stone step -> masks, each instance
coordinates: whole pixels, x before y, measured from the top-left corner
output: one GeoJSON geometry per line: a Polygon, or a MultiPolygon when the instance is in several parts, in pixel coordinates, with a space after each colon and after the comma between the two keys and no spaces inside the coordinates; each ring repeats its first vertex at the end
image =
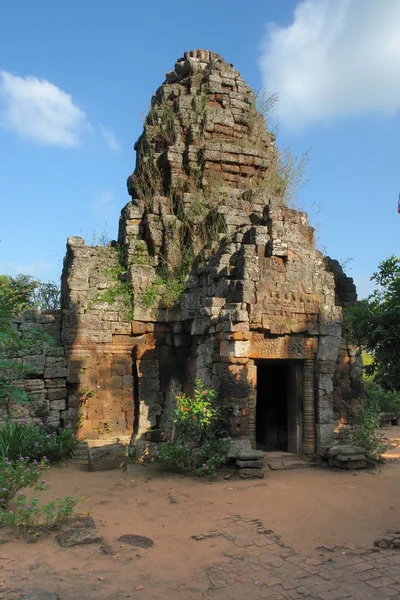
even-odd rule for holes
{"type": "Polygon", "coordinates": [[[263,469],[265,465],[264,459],[260,460],[238,460],[236,461],[236,465],[240,468],[254,468],[263,469]]]}
{"type": "Polygon", "coordinates": [[[268,452],[266,455],[265,461],[268,466],[271,470],[286,470],[302,468],[309,468],[317,465],[316,463],[305,460],[295,454],[279,452],[268,452]]]}

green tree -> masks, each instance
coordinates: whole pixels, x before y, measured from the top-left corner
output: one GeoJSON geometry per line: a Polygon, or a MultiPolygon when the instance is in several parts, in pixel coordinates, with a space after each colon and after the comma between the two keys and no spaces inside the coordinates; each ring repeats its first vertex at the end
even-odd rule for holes
{"type": "Polygon", "coordinates": [[[54,281],[44,282],[37,280],[35,288],[32,295],[32,300],[35,307],[41,311],[59,309],[61,305],[60,299],[61,293],[60,285],[54,281]]]}
{"type": "Polygon", "coordinates": [[[385,389],[396,391],[400,390],[400,257],[392,256],[379,264],[377,272],[372,275],[371,280],[375,282],[377,286],[372,295],[365,299],[360,301],[357,306],[347,308],[345,312],[345,327],[350,340],[371,354],[372,362],[365,367],[366,373],[374,376],[374,381],[385,389]]]}

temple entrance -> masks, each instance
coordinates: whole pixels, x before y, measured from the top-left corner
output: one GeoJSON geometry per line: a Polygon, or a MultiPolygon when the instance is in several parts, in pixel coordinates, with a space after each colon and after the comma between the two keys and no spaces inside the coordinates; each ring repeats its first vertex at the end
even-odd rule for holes
{"type": "Polygon", "coordinates": [[[255,431],[256,447],[267,452],[275,451],[288,452],[299,454],[302,449],[302,374],[301,361],[265,360],[257,363],[257,386],[255,431]]]}

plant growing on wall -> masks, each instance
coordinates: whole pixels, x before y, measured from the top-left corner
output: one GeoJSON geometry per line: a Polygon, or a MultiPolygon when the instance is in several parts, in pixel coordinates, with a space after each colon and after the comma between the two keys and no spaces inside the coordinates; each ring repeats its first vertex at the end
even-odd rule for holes
{"type": "Polygon", "coordinates": [[[32,349],[44,341],[51,343],[51,338],[35,328],[25,330],[22,334],[17,330],[14,319],[26,309],[32,307],[32,298],[37,282],[31,277],[22,275],[15,278],[2,275],[0,279],[0,404],[12,400],[16,402],[27,402],[29,398],[28,394],[21,388],[20,384],[30,368],[22,365],[21,357],[28,353],[32,354],[32,349]]]}

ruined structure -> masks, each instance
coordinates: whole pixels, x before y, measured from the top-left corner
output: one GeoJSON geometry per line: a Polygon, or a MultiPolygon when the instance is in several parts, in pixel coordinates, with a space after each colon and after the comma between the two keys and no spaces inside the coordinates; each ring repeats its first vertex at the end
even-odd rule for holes
{"type": "Polygon", "coordinates": [[[153,97],[142,135],[135,145],[137,159],[135,171],[127,181],[131,199],[121,212],[118,241],[106,247],[87,247],[81,238],[69,237],[62,281],[63,293],[62,340],[66,349],[68,406],[62,413],[63,424],[75,421],[82,414],[82,436],[91,439],[124,439],[139,453],[159,440],[161,433],[171,429],[175,395],[183,391],[191,393],[197,378],[216,390],[225,406],[230,408],[232,434],[262,448],[277,448],[299,454],[314,454],[333,444],[334,404],[349,403],[360,394],[361,375],[356,356],[341,340],[341,306],[356,301],[355,287],[336,262],[326,258],[315,248],[315,236],[305,213],[284,206],[285,176],[280,170],[274,135],[267,130],[262,114],[257,111],[255,95],[234,68],[213,52],[201,50],[184,53],[153,97]]]}

